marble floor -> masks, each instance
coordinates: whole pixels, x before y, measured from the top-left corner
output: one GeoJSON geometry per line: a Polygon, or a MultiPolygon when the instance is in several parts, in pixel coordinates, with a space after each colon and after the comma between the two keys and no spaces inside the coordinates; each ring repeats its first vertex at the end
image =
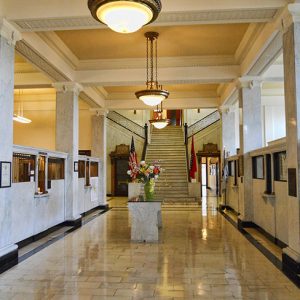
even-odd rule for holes
{"type": "Polygon", "coordinates": [[[188,209],[163,209],[163,227],[161,231],[160,242],[155,244],[131,243],[127,209],[113,208],[106,213],[95,218],[80,228],[27,259],[12,269],[0,275],[0,299],[105,299],[256,299],[284,300],[293,299],[300,299],[300,290],[255,248],[241,233],[216,211],[216,197],[203,200],[203,207],[192,207],[188,209]]]}

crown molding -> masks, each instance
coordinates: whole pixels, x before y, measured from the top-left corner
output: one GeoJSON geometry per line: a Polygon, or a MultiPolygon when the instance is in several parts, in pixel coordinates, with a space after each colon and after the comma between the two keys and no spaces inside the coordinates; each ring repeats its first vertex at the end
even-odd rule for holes
{"type": "Polygon", "coordinates": [[[240,64],[243,61],[247,54],[249,50],[249,45],[252,45],[255,40],[256,40],[258,36],[261,32],[264,26],[264,24],[257,24],[251,23],[253,24],[250,24],[244,36],[243,37],[241,42],[235,53],[234,58],[235,56],[235,61],[240,64]]]}
{"type": "Polygon", "coordinates": [[[15,45],[17,41],[21,40],[22,39],[22,35],[21,34],[16,28],[16,27],[9,23],[6,19],[2,18],[0,18],[0,36],[5,38],[8,42],[11,45],[15,45]]]}
{"type": "MultiPolygon", "coordinates": [[[[264,8],[254,8],[232,9],[221,9],[193,11],[162,12],[158,18],[151,26],[164,26],[187,25],[205,24],[248,23],[263,23],[272,21],[277,12],[278,8],[270,7],[264,8]]],[[[90,16],[77,16],[67,17],[62,17],[34,18],[18,19],[12,18],[11,20],[22,32],[43,31],[69,30],[90,29],[99,29],[108,28],[104,25],[99,23],[90,16]]]]}
{"type": "MultiPolygon", "coordinates": [[[[214,66],[235,65],[236,63],[234,56],[230,55],[212,55],[210,56],[193,56],[171,57],[162,57],[158,58],[158,64],[160,68],[175,67],[189,67],[210,66],[214,66]]],[[[119,69],[137,69],[145,67],[145,58],[128,58],[126,59],[108,59],[86,60],[79,60],[77,67],[77,70],[81,71],[84,70],[96,70],[119,69]]]]}
{"type": "Polygon", "coordinates": [[[58,70],[44,58],[24,41],[24,40],[20,41],[16,44],[16,51],[23,57],[29,61],[35,66],[50,77],[52,80],[60,82],[61,81],[67,81],[68,79],[67,77],[58,70]]]}
{"type": "Polygon", "coordinates": [[[63,42],[57,35],[55,32],[41,32],[36,34],[50,47],[73,69],[77,68],[79,64],[79,60],[73,53],[63,42]]]}
{"type": "MultiPolygon", "coordinates": [[[[214,98],[218,97],[216,91],[212,90],[210,91],[200,91],[192,92],[194,91],[178,92],[170,92],[170,98],[174,99],[193,98],[214,98]]],[[[119,92],[121,93],[116,92],[114,93],[109,93],[107,97],[107,100],[118,100],[122,99],[126,100],[127,99],[131,99],[135,96],[134,92],[119,92]]]]}

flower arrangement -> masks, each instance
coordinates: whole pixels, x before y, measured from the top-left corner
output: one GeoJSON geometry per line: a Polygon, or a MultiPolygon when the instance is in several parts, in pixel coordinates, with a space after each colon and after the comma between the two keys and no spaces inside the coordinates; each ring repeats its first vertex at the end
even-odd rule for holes
{"type": "Polygon", "coordinates": [[[135,165],[133,169],[128,171],[127,174],[132,178],[130,179],[134,182],[146,183],[153,180],[157,180],[162,170],[160,166],[157,161],[153,163],[153,165],[148,164],[144,161],[141,161],[139,165],[135,165]]]}

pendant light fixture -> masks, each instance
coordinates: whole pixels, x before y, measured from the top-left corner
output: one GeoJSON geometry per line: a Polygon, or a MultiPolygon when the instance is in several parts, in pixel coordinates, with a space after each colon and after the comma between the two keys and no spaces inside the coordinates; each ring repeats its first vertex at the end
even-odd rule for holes
{"type": "Polygon", "coordinates": [[[138,30],[145,25],[150,23],[154,21],[158,16],[162,8],[160,0],[129,0],[125,1],[117,0],[88,0],[88,6],[90,10],[93,17],[98,21],[105,24],[114,31],[121,33],[130,33],[134,32],[138,30]]]}
{"type": "Polygon", "coordinates": [[[161,84],[160,86],[158,82],[158,78],[157,51],[157,41],[159,34],[156,32],[146,32],[145,36],[147,40],[147,82],[146,80],[147,89],[139,91],[135,93],[136,97],[144,102],[146,105],[153,106],[159,105],[163,100],[167,99],[169,95],[168,91],[163,89],[161,84]]]}
{"type": "Polygon", "coordinates": [[[21,100],[20,93],[20,89],[19,91],[19,102],[18,113],[13,115],[13,120],[20,123],[27,124],[31,123],[32,121],[29,119],[24,117],[23,114],[23,102],[21,100]]]}
{"type": "Polygon", "coordinates": [[[170,125],[170,119],[164,119],[163,116],[162,102],[161,101],[161,105],[160,110],[158,106],[157,106],[156,110],[153,111],[156,112],[156,118],[148,121],[154,126],[154,127],[158,129],[162,129],[166,127],[169,123],[170,125]]]}

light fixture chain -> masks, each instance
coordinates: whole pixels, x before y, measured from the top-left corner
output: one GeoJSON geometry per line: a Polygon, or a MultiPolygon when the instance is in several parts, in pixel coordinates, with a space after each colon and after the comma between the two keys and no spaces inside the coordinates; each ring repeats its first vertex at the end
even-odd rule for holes
{"type": "Polygon", "coordinates": [[[147,37],[147,42],[146,47],[147,47],[146,51],[147,55],[146,54],[147,58],[147,64],[146,62],[147,66],[147,80],[146,84],[148,89],[149,87],[149,40],[147,37]]]}
{"type": "Polygon", "coordinates": [[[155,48],[156,46],[155,53],[156,69],[155,71],[156,75],[156,88],[159,89],[158,84],[158,47],[157,43],[158,45],[157,39],[155,39],[155,48]]]}
{"type": "Polygon", "coordinates": [[[153,75],[154,66],[153,55],[154,57],[153,50],[154,50],[153,43],[153,39],[150,39],[151,46],[150,50],[151,60],[151,88],[153,88],[154,74],[153,75]]]}

